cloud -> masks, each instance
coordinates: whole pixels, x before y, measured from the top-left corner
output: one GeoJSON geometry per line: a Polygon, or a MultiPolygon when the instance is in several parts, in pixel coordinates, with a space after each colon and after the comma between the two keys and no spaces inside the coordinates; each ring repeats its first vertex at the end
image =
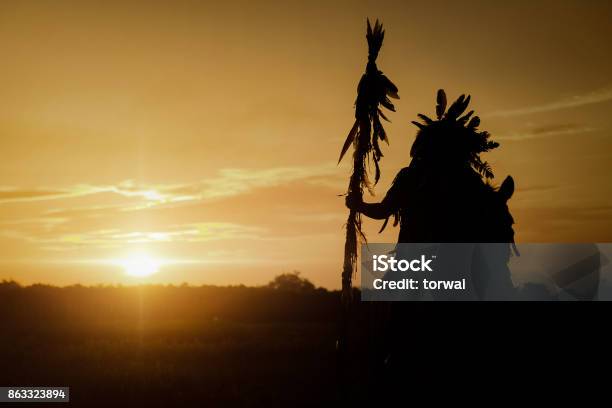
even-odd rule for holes
{"type": "Polygon", "coordinates": [[[528,192],[548,192],[548,191],[556,189],[560,187],[559,185],[546,184],[542,184],[540,185],[535,185],[524,187],[519,187],[518,189],[521,193],[528,192]]]}
{"type": "Polygon", "coordinates": [[[127,244],[144,244],[169,242],[173,243],[182,242],[205,242],[225,240],[238,240],[245,239],[252,240],[261,238],[266,229],[260,227],[223,222],[204,222],[190,224],[170,226],[166,228],[133,231],[115,228],[90,231],[85,231],[59,234],[52,231],[45,233],[41,231],[5,231],[2,235],[7,237],[20,238],[40,245],[44,248],[57,251],[64,250],[70,250],[86,246],[90,248],[114,248],[121,247],[127,244]]]}
{"type": "Polygon", "coordinates": [[[238,195],[248,192],[254,189],[277,186],[301,180],[313,184],[322,184],[329,183],[329,179],[337,175],[337,166],[331,162],[323,164],[310,166],[277,167],[255,170],[251,169],[231,168],[221,169],[216,176],[191,183],[177,184],[139,184],[132,180],[126,180],[114,185],[102,185],[80,184],[61,189],[21,189],[9,187],[0,187],[0,203],[27,201],[37,201],[54,200],[62,198],[80,197],[99,194],[114,194],[128,198],[140,199],[141,204],[148,206],[159,204],[185,201],[214,199],[238,195]]]}
{"type": "Polygon", "coordinates": [[[593,132],[597,130],[597,128],[582,125],[566,124],[561,124],[559,125],[553,125],[535,128],[525,131],[499,135],[494,137],[496,140],[519,141],[534,139],[544,138],[568,135],[581,134],[593,132]]]}
{"type": "Polygon", "coordinates": [[[311,236],[311,242],[321,239],[321,235],[340,228],[346,216],[342,210],[342,199],[336,196],[340,189],[329,187],[332,181],[340,186],[339,168],[331,162],[321,165],[280,167],[255,170],[234,168],[221,170],[207,179],[184,183],[140,183],[130,180],[108,185],[79,184],[55,189],[41,189],[36,191],[61,192],[65,198],[52,203],[44,201],[48,195],[18,194],[19,189],[12,189],[10,198],[34,196],[40,203],[35,207],[18,202],[7,205],[5,216],[0,221],[2,228],[0,236],[29,245],[40,250],[57,252],[70,251],[114,251],[126,246],[141,245],[183,251],[185,247],[200,251],[202,247],[219,248],[228,245],[228,240],[254,251],[254,245],[270,245],[271,240],[283,245],[288,238],[311,236]]]}
{"type": "Polygon", "coordinates": [[[605,102],[612,100],[612,86],[608,87],[580,95],[575,95],[571,97],[565,98],[545,104],[515,109],[497,111],[487,115],[487,117],[512,117],[560,110],[564,109],[573,108],[605,102]]]}
{"type": "Polygon", "coordinates": [[[594,206],[560,206],[556,207],[548,206],[539,207],[533,206],[522,208],[514,208],[512,212],[518,227],[518,242],[609,242],[612,238],[612,205],[596,205],[594,206]]]}
{"type": "Polygon", "coordinates": [[[107,186],[100,186],[84,184],[80,184],[61,189],[44,188],[36,189],[22,189],[10,187],[0,187],[0,204],[4,203],[21,202],[44,201],[73,198],[106,193],[117,194],[126,197],[139,197],[151,201],[159,201],[163,199],[155,190],[145,188],[138,189],[131,185],[130,181],[120,183],[116,186],[111,185],[107,186]]]}
{"type": "Polygon", "coordinates": [[[336,222],[340,224],[347,218],[346,212],[320,212],[316,213],[306,213],[290,214],[286,216],[287,219],[299,222],[313,223],[317,223],[319,222],[323,223],[336,222]]]}
{"type": "Polygon", "coordinates": [[[31,201],[48,200],[62,198],[70,196],[71,192],[63,190],[21,189],[7,187],[0,187],[0,203],[11,202],[24,202],[31,201]]]}
{"type": "Polygon", "coordinates": [[[111,241],[116,241],[120,243],[142,243],[165,242],[201,242],[234,239],[257,239],[264,230],[263,228],[232,223],[216,222],[203,222],[172,227],[165,230],[141,231],[137,231],[125,233],[114,233],[106,234],[107,239],[111,241]]]}
{"type": "Polygon", "coordinates": [[[332,163],[307,167],[281,167],[261,170],[233,169],[222,169],[218,177],[208,180],[203,181],[201,194],[203,198],[212,198],[232,196],[237,195],[258,188],[272,187],[290,183],[299,180],[311,180],[318,177],[327,176],[331,176],[337,171],[337,167],[332,163]]]}
{"type": "Polygon", "coordinates": [[[124,209],[127,210],[137,210],[162,204],[201,201],[207,202],[247,194],[254,190],[285,185],[296,182],[302,182],[312,185],[328,186],[332,182],[337,184],[338,168],[334,163],[330,162],[318,165],[306,166],[279,167],[255,170],[251,169],[233,168],[220,169],[217,176],[190,183],[167,185],[137,185],[132,182],[123,182],[121,186],[115,189],[117,193],[129,196],[140,196],[145,199],[142,203],[124,209]]]}

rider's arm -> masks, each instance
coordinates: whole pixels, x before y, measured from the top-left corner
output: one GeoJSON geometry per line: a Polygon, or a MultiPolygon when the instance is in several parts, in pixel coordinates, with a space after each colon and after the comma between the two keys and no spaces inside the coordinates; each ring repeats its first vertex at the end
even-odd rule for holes
{"type": "Polygon", "coordinates": [[[352,201],[347,195],[346,203],[347,207],[356,211],[370,218],[375,219],[387,219],[393,212],[391,208],[388,204],[388,201],[384,200],[379,203],[366,203],[360,200],[358,201],[352,201]]]}
{"type": "Polygon", "coordinates": [[[347,207],[365,215],[370,218],[377,219],[386,219],[398,211],[402,204],[402,198],[405,193],[405,189],[409,188],[410,184],[411,172],[410,168],[403,168],[398,174],[382,202],[378,203],[364,203],[360,197],[351,199],[347,195],[346,203],[347,207]]]}

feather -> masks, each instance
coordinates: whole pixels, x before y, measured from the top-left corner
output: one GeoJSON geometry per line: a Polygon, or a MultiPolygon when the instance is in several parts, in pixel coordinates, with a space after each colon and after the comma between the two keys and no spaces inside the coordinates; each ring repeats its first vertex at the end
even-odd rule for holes
{"type": "Polygon", "coordinates": [[[388,137],[385,130],[384,129],[381,124],[380,130],[380,134],[379,135],[380,139],[384,141],[388,144],[388,137]]]}
{"type": "Polygon", "coordinates": [[[379,233],[379,234],[383,232],[387,225],[389,220],[389,217],[387,217],[384,221],[384,222],[378,233],[379,233]]]}
{"type": "Polygon", "coordinates": [[[340,163],[343,157],[354,140],[357,133],[359,127],[358,124],[359,122],[356,120],[346,139],[342,149],[340,155],[338,162],[338,164],[340,163]]]}
{"type": "MultiPolygon", "coordinates": [[[[379,139],[385,141],[388,146],[389,142],[388,135],[387,135],[385,130],[381,122],[379,117],[375,116],[374,116],[372,120],[373,123],[375,127],[376,133],[377,134],[379,139]]],[[[377,109],[378,113],[379,116],[388,121],[389,121],[382,113],[380,109],[377,109]]],[[[381,156],[382,158],[382,154],[381,152],[381,156]]]]}
{"type": "Polygon", "coordinates": [[[395,112],[395,108],[393,104],[385,97],[384,99],[380,101],[380,104],[391,111],[395,112]]]}
{"type": "Polygon", "coordinates": [[[374,123],[374,130],[372,140],[372,147],[374,154],[374,161],[378,161],[380,157],[383,157],[383,155],[378,142],[381,137],[381,133],[385,132],[382,128],[382,127],[376,118],[376,120],[374,123]]]}
{"type": "Polygon", "coordinates": [[[476,170],[485,177],[485,178],[490,179],[494,178],[494,176],[490,166],[487,162],[482,162],[477,156],[473,161],[473,165],[476,170]]]}
{"type": "Polygon", "coordinates": [[[463,112],[465,110],[466,106],[464,106],[465,96],[466,95],[462,95],[451,105],[446,114],[446,118],[450,120],[454,120],[458,118],[463,112]]]}
{"type": "Polygon", "coordinates": [[[369,19],[367,19],[367,32],[366,37],[368,44],[368,49],[369,53],[368,57],[370,61],[375,61],[378,55],[378,53],[382,45],[384,38],[384,31],[381,24],[378,19],[375,22],[373,29],[371,25],[369,19]]]}
{"type": "Polygon", "coordinates": [[[377,109],[378,115],[383,119],[388,122],[391,122],[384,114],[382,110],[381,109],[377,109]]]}
{"type": "Polygon", "coordinates": [[[458,119],[458,122],[462,124],[465,124],[470,118],[474,113],[474,111],[472,110],[465,115],[458,119]]]}
{"type": "Polygon", "coordinates": [[[397,91],[398,90],[387,89],[386,95],[391,98],[396,99],[400,99],[399,95],[397,91]]]}
{"type": "Polygon", "coordinates": [[[395,99],[400,99],[398,93],[398,89],[385,75],[381,75],[381,79],[384,83],[384,86],[386,90],[385,92],[387,96],[388,96],[395,99]]]}
{"type": "Polygon", "coordinates": [[[469,105],[469,104],[471,100],[471,95],[468,95],[463,104],[463,106],[461,112],[462,113],[466,110],[469,105]]]}
{"type": "Polygon", "coordinates": [[[375,168],[375,177],[374,184],[377,184],[380,178],[380,169],[379,164],[377,159],[374,160],[375,168]]]}
{"type": "Polygon", "coordinates": [[[446,109],[447,101],[446,95],[444,90],[443,89],[439,89],[437,95],[437,100],[436,111],[437,119],[441,119],[446,109]]]}
{"type": "Polygon", "coordinates": [[[469,128],[474,129],[478,127],[480,123],[480,119],[478,116],[474,116],[469,122],[467,126],[469,128]]]}
{"type": "Polygon", "coordinates": [[[413,121],[411,121],[411,123],[418,127],[420,129],[422,129],[426,127],[425,125],[419,122],[413,121]]]}
{"type": "Polygon", "coordinates": [[[428,125],[433,123],[433,120],[427,116],[423,114],[417,114],[417,116],[423,120],[428,125]]]}

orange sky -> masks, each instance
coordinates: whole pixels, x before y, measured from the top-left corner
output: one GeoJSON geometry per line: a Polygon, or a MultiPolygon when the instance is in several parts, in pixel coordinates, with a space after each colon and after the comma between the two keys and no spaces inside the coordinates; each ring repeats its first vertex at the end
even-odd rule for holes
{"type": "MultiPolygon", "coordinates": [[[[401,98],[387,128],[392,144],[385,149],[378,195],[383,196],[396,172],[408,163],[408,151],[416,130],[410,123],[419,112],[432,114],[436,89],[443,87],[452,99],[464,91],[472,94],[474,109],[502,147],[488,156],[499,180],[511,173],[518,189],[511,202],[519,242],[612,241],[612,144],[611,139],[612,73],[612,5],[604,1],[519,1],[509,5],[484,1],[452,2],[250,2],[72,2],[70,1],[0,2],[0,146],[0,278],[56,284],[138,282],[107,262],[142,250],[158,258],[175,261],[145,282],[232,284],[262,284],[284,271],[299,270],[317,285],[339,287],[342,259],[344,210],[342,197],[350,170],[348,162],[336,168],[335,161],[352,122],[355,88],[365,64],[365,16],[380,17],[388,30],[378,66],[398,85],[401,98]]],[[[370,241],[389,242],[397,237],[397,228],[377,236],[378,222],[367,222],[370,241]]]]}

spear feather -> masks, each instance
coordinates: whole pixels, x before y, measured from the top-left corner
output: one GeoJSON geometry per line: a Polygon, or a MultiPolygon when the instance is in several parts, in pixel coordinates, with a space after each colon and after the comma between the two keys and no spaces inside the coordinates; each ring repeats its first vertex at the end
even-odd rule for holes
{"type": "MultiPolygon", "coordinates": [[[[388,138],[382,124],[381,118],[388,121],[379,107],[384,107],[392,111],[396,111],[389,98],[399,99],[397,87],[376,67],[376,60],[384,39],[384,31],[381,23],[377,19],[373,28],[368,18],[367,25],[368,60],[365,71],[358,84],[355,105],[355,121],[348,135],[341,151],[338,164],[342,159],[352,144],[354,148],[352,173],[350,177],[347,194],[349,198],[355,202],[361,201],[364,189],[372,192],[373,185],[369,182],[367,162],[373,163],[375,168],[374,183],[378,182],[380,175],[379,162],[383,155],[378,142],[382,140],[388,143],[388,138]]],[[[338,350],[342,355],[346,350],[348,331],[348,313],[352,298],[352,278],[356,270],[358,245],[360,239],[366,240],[361,228],[361,215],[354,210],[350,210],[346,225],[346,236],[342,277],[342,297],[343,309],[342,324],[338,346],[338,350]]]]}

